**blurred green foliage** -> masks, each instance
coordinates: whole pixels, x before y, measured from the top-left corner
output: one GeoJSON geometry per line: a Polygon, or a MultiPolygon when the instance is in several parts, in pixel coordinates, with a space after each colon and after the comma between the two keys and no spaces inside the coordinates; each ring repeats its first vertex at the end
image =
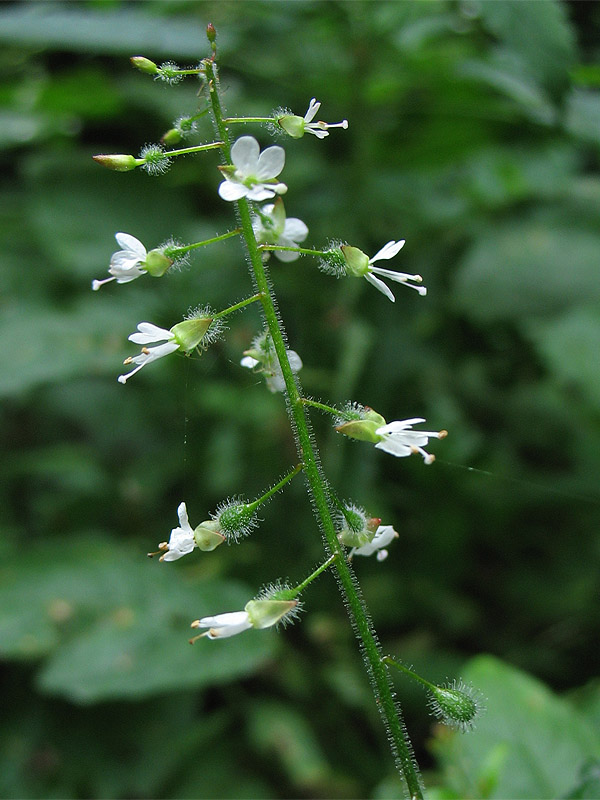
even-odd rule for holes
{"type": "MultiPolygon", "coordinates": [[[[261,528],[245,544],[164,566],[144,558],[176,523],[176,505],[185,498],[192,520],[200,521],[230,494],[258,495],[295,460],[282,401],[237,365],[260,324],[255,308],[233,317],[226,339],[199,360],[166,359],[122,387],[116,382],[122,359],[133,352],[125,339],[143,318],[168,327],[196,303],[222,307],[246,296],[251,285],[236,241],[197,252],[188,271],[90,293],[90,280],[104,277],[117,230],[132,233],[151,249],[170,236],[190,243],[223,232],[232,224],[231,209],[218,198],[215,155],[183,159],[163,178],[105,172],[90,161],[95,152],[138,152],[143,143],[157,141],[177,116],[197,109],[197,82],[167,88],[128,68],[131,54],[192,64],[208,52],[203,31],[208,20],[217,26],[225,102],[231,114],[263,115],[281,104],[303,114],[312,96],[322,101],[325,120],[350,119],[350,129],[323,140],[286,141],[287,212],[308,222],[310,247],[339,237],[372,254],[391,238],[408,240],[395,268],[424,275],[428,299],[398,288],[395,307],[361,281],[333,281],[307,259],[270,269],[291,344],[302,356],[304,389],[328,402],[361,401],[392,419],[424,415],[430,427],[450,430],[431,468],[416,459],[396,459],[333,434],[326,419],[313,418],[327,473],[338,490],[401,531],[385,565],[364,559],[356,568],[384,648],[438,683],[461,673],[486,695],[487,712],[476,731],[463,737],[431,724],[422,691],[395,678],[431,797],[590,798],[600,794],[598,643],[600,320],[600,5],[592,3],[437,0],[433,2],[200,2],[86,2],[4,3],[0,9],[1,284],[0,417],[4,447],[0,552],[0,650],[6,711],[0,724],[2,797],[401,797],[400,786],[334,582],[325,575],[306,595],[307,615],[292,629],[188,646],[189,621],[200,615],[238,609],[265,583],[280,577],[301,580],[321,557],[321,540],[299,483],[268,505],[261,528]]],[[[267,145],[269,134],[257,125],[247,130],[267,145]]]]}

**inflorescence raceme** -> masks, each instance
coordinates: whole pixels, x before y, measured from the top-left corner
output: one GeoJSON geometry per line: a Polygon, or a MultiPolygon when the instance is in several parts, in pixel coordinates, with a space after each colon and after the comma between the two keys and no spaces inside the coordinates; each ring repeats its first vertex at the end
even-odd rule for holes
{"type": "MultiPolygon", "coordinates": [[[[215,191],[223,201],[236,205],[239,227],[206,240],[185,245],[173,239],[149,250],[131,233],[118,232],[115,237],[120,248],[110,259],[107,278],[91,283],[95,291],[107,283],[126,284],[146,275],[160,279],[195,251],[235,236],[245,241],[257,293],[218,312],[203,305],[167,328],[144,320],[128,340],[142,347],[139,354],[127,357],[124,363],[134,367],[117,378],[122,385],[146,366],[176,352],[185,355],[200,353],[223,335],[226,317],[258,301],[263,311],[265,326],[241,355],[240,365],[263,377],[268,391],[285,393],[298,438],[299,464],[254,502],[236,497],[225,501],[196,528],[189,523],[187,504],[181,501],[177,509],[178,524],[156,552],[162,562],[172,562],[195,551],[212,552],[222,544],[238,544],[259,527],[258,509],[303,470],[330,553],[323,563],[294,588],[279,581],[247,602],[244,609],[202,617],[191,624],[202,632],[192,640],[225,638],[247,631],[282,626],[298,618],[301,592],[324,571],[335,569],[351,614],[358,622],[362,646],[375,680],[377,696],[396,750],[402,755],[403,771],[411,796],[421,797],[421,782],[411,762],[410,750],[371,623],[350,571],[350,561],[356,556],[375,556],[381,563],[388,555],[387,547],[400,536],[393,527],[370,515],[359,505],[338,501],[317,467],[318,458],[305,415],[311,406],[334,416],[335,431],[400,457],[418,454],[430,465],[435,457],[424,449],[431,439],[444,439],[446,431],[424,431],[413,427],[425,421],[421,416],[391,422],[369,407],[351,401],[340,410],[301,396],[297,375],[304,364],[298,353],[286,346],[271,287],[262,266],[272,253],[283,265],[307,256],[316,259],[319,270],[339,278],[363,278],[393,303],[396,297],[383,279],[413,288],[422,298],[427,292],[421,276],[375,266],[380,261],[396,258],[406,241],[392,239],[371,257],[357,247],[333,238],[323,250],[303,248],[309,229],[301,219],[287,216],[282,197],[289,189],[281,180],[287,154],[279,144],[262,148],[254,135],[242,135],[229,145],[230,127],[247,123],[261,123],[296,140],[308,133],[321,140],[333,129],[348,129],[347,119],[335,124],[314,120],[321,104],[313,97],[303,117],[281,108],[268,117],[223,117],[220,100],[214,27],[207,27],[212,55],[195,67],[181,68],[169,61],[159,65],[141,55],[131,59],[135,68],[171,86],[192,75],[201,81],[206,100],[197,113],[177,118],[158,144],[145,144],[137,158],[131,154],[95,155],[95,162],[122,173],[141,167],[151,175],[161,175],[178,156],[219,151],[222,162],[217,168],[222,178],[215,191]],[[204,117],[212,118],[219,139],[179,149],[170,146],[188,136],[198,133],[204,117]]],[[[467,728],[471,711],[463,685],[454,684],[433,689],[433,711],[440,719],[459,718],[459,727],[467,728]]]]}

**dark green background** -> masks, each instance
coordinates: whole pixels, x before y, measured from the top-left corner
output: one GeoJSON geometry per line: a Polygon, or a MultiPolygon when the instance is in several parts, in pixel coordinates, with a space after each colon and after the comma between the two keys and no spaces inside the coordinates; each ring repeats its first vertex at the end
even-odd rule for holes
{"type": "MultiPolygon", "coordinates": [[[[263,510],[264,523],[244,545],[161,565],[144,557],[176,524],[176,506],[185,498],[194,526],[230,495],[256,496],[295,461],[283,403],[238,363],[261,324],[255,308],[233,317],[226,338],[199,360],[165,359],[121,387],[115,380],[132,348],[125,338],[143,318],[168,328],[197,303],[221,308],[249,294],[251,284],[236,240],[198,252],[187,271],[90,292],[90,281],[105,276],[117,231],[128,231],[153,248],[170,236],[189,242],[216,235],[232,226],[232,208],[217,197],[216,155],[181,158],[163,178],[107,172],[90,160],[98,152],[136,153],[199,104],[194,78],[171,89],[129,68],[131,54],[192,65],[208,52],[203,30],[210,20],[217,26],[224,98],[229,114],[264,115],[282,104],[303,115],[311,96],[322,101],[321,119],[351,123],[325,140],[286,140],[287,212],[309,224],[308,246],[323,247],[329,238],[345,240],[372,255],[390,238],[408,242],[390,267],[424,275],[427,299],[397,286],[395,306],[362,281],[328,278],[309,258],[270,270],[291,345],[305,360],[301,376],[306,392],[333,404],[352,399],[374,407],[389,420],[423,415],[430,429],[448,428],[449,438],[430,447],[439,457],[431,468],[339,437],[318,413],[313,421],[327,474],[338,491],[400,531],[385,563],[364,559],[355,565],[384,649],[437,682],[463,674],[485,694],[487,709],[475,732],[463,737],[431,724],[424,693],[398,676],[398,692],[432,798],[599,797],[598,540],[600,445],[600,159],[600,7],[596,3],[520,2],[298,2],[5,2],[0,9],[1,282],[0,417],[5,453],[1,468],[0,655],[5,712],[0,723],[0,794],[4,797],[394,798],[402,796],[384,735],[334,581],[326,575],[306,593],[303,622],[284,632],[250,632],[229,641],[187,645],[190,621],[200,615],[239,609],[263,584],[281,577],[299,582],[322,557],[321,540],[299,480],[263,510]]],[[[264,127],[247,130],[269,145],[264,127]]]]}

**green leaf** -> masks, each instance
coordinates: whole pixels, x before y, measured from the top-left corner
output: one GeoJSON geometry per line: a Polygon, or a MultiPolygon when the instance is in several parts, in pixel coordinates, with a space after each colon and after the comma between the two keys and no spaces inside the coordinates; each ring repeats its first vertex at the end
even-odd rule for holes
{"type": "Polygon", "coordinates": [[[461,677],[474,685],[485,697],[486,712],[482,714],[473,732],[468,734],[450,732],[441,726],[436,727],[434,748],[443,766],[448,784],[463,798],[555,798],[563,796],[577,784],[582,766],[600,754],[600,739],[597,733],[569,702],[556,696],[544,685],[530,676],[490,656],[480,656],[469,662],[461,677]]]}
{"type": "Polygon", "coordinates": [[[139,698],[158,693],[223,683],[252,673],[272,652],[276,640],[274,632],[248,632],[247,636],[216,642],[202,640],[192,647],[188,644],[191,620],[199,616],[242,609],[253,593],[238,584],[213,580],[184,581],[180,566],[149,561],[143,554],[100,538],[81,537],[49,541],[34,546],[2,563],[0,595],[0,653],[6,658],[26,659],[48,657],[38,676],[38,686],[46,693],[65,697],[82,704],[112,698],[139,698]]]}
{"type": "Polygon", "coordinates": [[[556,90],[566,82],[568,69],[576,59],[576,45],[574,33],[569,24],[565,5],[555,0],[537,0],[537,2],[523,2],[519,0],[504,0],[500,1],[479,3],[478,8],[483,25],[497,37],[503,45],[523,59],[532,75],[548,88],[556,90]]]}
{"type": "Polygon", "coordinates": [[[600,313],[596,307],[574,308],[555,320],[525,323],[526,329],[549,368],[563,386],[576,387],[585,394],[595,408],[600,404],[600,371],[598,367],[598,357],[600,353],[600,313]]]}
{"type": "Polygon", "coordinates": [[[577,89],[573,89],[567,98],[566,105],[566,117],[565,124],[566,130],[574,136],[586,142],[590,142],[596,145],[600,144],[600,92],[596,91],[577,89]]]}
{"type": "Polygon", "coordinates": [[[547,220],[544,224],[531,220],[525,220],[502,224],[480,236],[465,256],[458,273],[453,293],[455,302],[472,319],[488,322],[504,318],[517,320],[538,316],[549,316],[578,303],[589,303],[600,299],[600,282],[598,278],[598,239],[594,234],[576,227],[551,226],[547,220]]]}

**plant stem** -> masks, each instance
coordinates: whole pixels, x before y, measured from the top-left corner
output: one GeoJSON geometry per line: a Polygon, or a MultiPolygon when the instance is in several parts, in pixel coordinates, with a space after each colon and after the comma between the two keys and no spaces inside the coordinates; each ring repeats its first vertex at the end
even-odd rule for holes
{"type": "Polygon", "coordinates": [[[435,690],[437,687],[430,682],[423,678],[412,670],[408,668],[400,662],[394,659],[390,656],[384,656],[381,661],[388,665],[392,665],[413,679],[420,683],[426,688],[430,690],[435,690]]]}
{"type": "Polygon", "coordinates": [[[299,594],[323,572],[338,558],[338,554],[334,553],[301,583],[295,587],[293,591],[295,597],[299,594]]]}
{"type": "MultiPolygon", "coordinates": [[[[405,731],[400,708],[395,700],[389,676],[383,663],[379,644],[366,607],[360,596],[358,583],[338,539],[328,502],[326,484],[322,474],[318,451],[311,438],[310,425],[306,414],[298,380],[291,368],[286,351],[285,335],[276,310],[276,303],[252,226],[249,202],[242,197],[236,204],[255,285],[262,295],[261,300],[265,321],[272,339],[286,388],[287,408],[307,482],[308,488],[326,545],[326,549],[335,559],[335,569],[338,581],[355,633],[359,639],[376,702],[385,724],[398,767],[405,780],[411,799],[422,800],[422,785],[415,761],[411,744],[405,731]]],[[[204,62],[207,88],[212,109],[214,125],[223,144],[221,151],[225,165],[231,165],[229,137],[220,102],[215,64],[206,58],[204,62]]]]}
{"type": "Polygon", "coordinates": [[[308,405],[330,414],[337,417],[341,416],[345,416],[344,412],[334,408],[328,405],[302,397],[300,401],[305,405],[308,405]]]}
{"type": "Polygon", "coordinates": [[[258,300],[262,299],[262,293],[259,292],[251,297],[237,303],[213,315],[212,316],[213,320],[218,319],[236,311],[258,300]]]}
{"type": "Polygon", "coordinates": [[[227,118],[223,120],[226,125],[240,123],[274,123],[275,121],[273,117],[235,117],[231,118],[227,118]]]}
{"type": "Polygon", "coordinates": [[[258,246],[260,250],[277,251],[286,251],[295,252],[301,254],[320,256],[326,255],[325,252],[316,250],[297,247],[262,244],[258,246]]]}
{"type": "Polygon", "coordinates": [[[242,231],[239,227],[234,230],[213,238],[179,247],[171,247],[166,249],[165,254],[169,257],[176,256],[197,248],[214,243],[225,240],[237,235],[242,231]]]}
{"type": "Polygon", "coordinates": [[[252,511],[253,511],[272,496],[297,475],[302,469],[302,464],[298,464],[277,483],[262,496],[251,503],[247,504],[247,508],[252,511]]]}
{"type": "Polygon", "coordinates": [[[193,146],[176,150],[164,150],[164,156],[170,158],[176,156],[200,152],[223,147],[223,142],[219,141],[204,145],[193,146]]]}

